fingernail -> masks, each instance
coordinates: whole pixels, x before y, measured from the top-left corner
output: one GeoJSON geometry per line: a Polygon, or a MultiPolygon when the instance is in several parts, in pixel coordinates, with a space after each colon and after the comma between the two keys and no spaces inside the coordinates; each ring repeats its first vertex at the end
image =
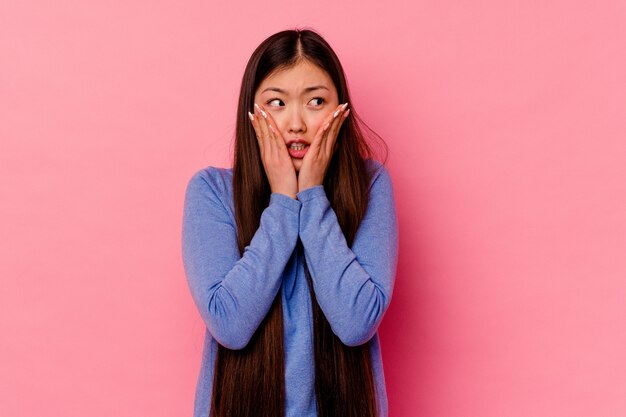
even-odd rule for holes
{"type": "Polygon", "coordinates": [[[338,110],[334,113],[333,119],[334,117],[335,119],[338,115],[341,109],[340,109],[338,110]]]}
{"type": "Polygon", "coordinates": [[[350,109],[349,109],[344,113],[343,117],[346,118],[350,112],[350,109]]]}
{"type": "Polygon", "coordinates": [[[324,125],[323,130],[324,131],[328,128],[330,123],[328,122],[324,125]]]}
{"type": "Polygon", "coordinates": [[[345,110],[347,108],[348,104],[347,102],[342,106],[342,110],[345,110]]]}
{"type": "Polygon", "coordinates": [[[248,112],[249,117],[251,121],[254,121],[254,115],[252,113],[248,112]]]}
{"type": "Polygon", "coordinates": [[[267,116],[266,112],[263,111],[257,103],[255,103],[255,107],[257,108],[264,118],[267,118],[267,116]]]}
{"type": "Polygon", "coordinates": [[[272,132],[275,133],[275,132],[271,124],[269,124],[269,126],[272,132]]]}

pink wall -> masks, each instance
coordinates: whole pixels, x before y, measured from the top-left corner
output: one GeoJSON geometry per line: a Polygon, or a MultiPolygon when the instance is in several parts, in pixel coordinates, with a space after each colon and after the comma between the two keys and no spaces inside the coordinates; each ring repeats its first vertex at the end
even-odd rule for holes
{"type": "Polygon", "coordinates": [[[187,1],[52,2],[4,0],[0,6],[0,335],[0,415],[21,417],[190,416],[203,336],[202,324],[186,286],[179,249],[184,188],[191,174],[205,165],[229,166],[236,97],[245,63],[256,45],[272,32],[295,26],[316,28],[333,44],[345,67],[354,97],[352,104],[390,146],[389,168],[394,181],[400,218],[401,251],[395,297],[380,329],[392,416],[464,417],[591,416],[625,416],[626,412],[626,114],[625,7],[622,1],[584,2],[416,2],[393,5],[370,1],[262,2],[238,3],[187,1]]]}

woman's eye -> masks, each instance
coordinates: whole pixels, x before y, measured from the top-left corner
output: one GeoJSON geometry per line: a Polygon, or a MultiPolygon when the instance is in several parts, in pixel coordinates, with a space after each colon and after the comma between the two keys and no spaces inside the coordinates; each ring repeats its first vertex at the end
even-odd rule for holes
{"type": "MultiPolygon", "coordinates": [[[[270,103],[278,102],[282,103],[282,100],[278,99],[272,99],[268,101],[267,104],[270,105],[274,106],[275,105],[270,103]]],[[[280,104],[277,105],[280,106],[280,104]]]]}
{"type": "Polygon", "coordinates": [[[315,100],[319,101],[318,105],[321,105],[324,101],[324,99],[320,97],[315,97],[317,98],[314,98],[310,101],[312,102],[317,101],[315,100]]]}

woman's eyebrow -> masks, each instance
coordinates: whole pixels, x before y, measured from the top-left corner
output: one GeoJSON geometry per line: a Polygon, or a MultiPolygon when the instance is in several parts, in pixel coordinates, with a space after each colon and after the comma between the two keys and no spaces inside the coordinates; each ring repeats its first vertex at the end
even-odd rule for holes
{"type": "MultiPolygon", "coordinates": [[[[328,90],[327,86],[321,85],[314,85],[316,86],[311,86],[304,89],[304,93],[320,89],[324,89],[328,90]]],[[[283,94],[287,94],[288,93],[284,90],[276,87],[269,87],[265,89],[260,93],[263,93],[267,91],[275,91],[283,94]]]]}

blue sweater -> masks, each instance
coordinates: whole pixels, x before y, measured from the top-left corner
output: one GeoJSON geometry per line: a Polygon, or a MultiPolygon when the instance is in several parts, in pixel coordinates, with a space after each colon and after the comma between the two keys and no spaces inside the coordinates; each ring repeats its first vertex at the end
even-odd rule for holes
{"type": "Polygon", "coordinates": [[[300,237],[318,302],[333,331],[344,344],[351,346],[369,343],[374,373],[377,405],[381,417],[388,415],[387,398],[380,345],[377,330],[391,300],[397,264],[398,237],[397,218],[391,179],[384,165],[374,160],[366,160],[367,168],[374,172],[368,209],[355,237],[352,247],[348,246],[322,184],[299,192],[296,200],[284,194],[272,193],[269,204],[262,213],[259,227],[241,257],[237,246],[232,187],[232,168],[207,167],[196,172],[188,183],[185,196],[182,237],[182,252],[185,271],[192,298],[206,326],[203,350],[194,403],[194,417],[208,417],[211,400],[214,362],[218,343],[230,349],[240,349],[245,347],[268,312],[278,291],[282,289],[285,359],[286,417],[316,417],[312,306],[300,251],[294,250],[300,237]]]}

